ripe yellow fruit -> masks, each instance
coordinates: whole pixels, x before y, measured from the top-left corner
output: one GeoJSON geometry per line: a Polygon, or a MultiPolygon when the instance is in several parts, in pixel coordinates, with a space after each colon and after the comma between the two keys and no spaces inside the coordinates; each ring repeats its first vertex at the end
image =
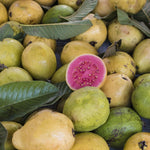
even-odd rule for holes
{"type": "Polygon", "coordinates": [[[41,5],[48,6],[54,5],[53,4],[57,1],[55,0],[34,0],[37,2],[41,5]]]}
{"type": "Polygon", "coordinates": [[[2,24],[8,21],[8,15],[6,7],[0,2],[0,24],[2,24]]]}

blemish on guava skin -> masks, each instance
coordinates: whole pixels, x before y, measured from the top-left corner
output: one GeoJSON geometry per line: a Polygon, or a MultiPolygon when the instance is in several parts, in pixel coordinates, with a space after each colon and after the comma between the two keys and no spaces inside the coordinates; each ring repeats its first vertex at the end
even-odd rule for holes
{"type": "Polygon", "coordinates": [[[96,41],[92,41],[88,43],[92,44],[91,45],[95,47],[95,45],[98,43],[96,41]]]}
{"type": "Polygon", "coordinates": [[[121,78],[128,81],[128,79],[124,77],[121,78]]]}
{"type": "Polygon", "coordinates": [[[111,98],[109,97],[107,97],[109,104],[111,103],[111,98]]]}
{"type": "Polygon", "coordinates": [[[131,64],[134,68],[135,67],[135,63],[132,61],[131,60],[131,64]]]}
{"type": "Polygon", "coordinates": [[[9,16],[12,17],[12,12],[9,12],[9,16]]]}
{"type": "Polygon", "coordinates": [[[82,0],[77,0],[76,3],[77,6],[80,6],[82,4],[82,0]]]}
{"type": "Polygon", "coordinates": [[[76,130],[72,129],[72,134],[74,138],[75,136],[75,131],[76,130]]]}
{"type": "Polygon", "coordinates": [[[135,73],[130,69],[131,72],[134,77],[135,73]]]}
{"type": "Polygon", "coordinates": [[[27,45],[27,46],[33,42],[31,41],[29,41],[27,45]]]}
{"type": "Polygon", "coordinates": [[[127,65],[124,65],[125,68],[127,68],[127,65]]]}
{"type": "Polygon", "coordinates": [[[144,150],[145,146],[146,148],[147,146],[145,141],[140,141],[138,144],[139,148],[142,150],[144,150]]]}

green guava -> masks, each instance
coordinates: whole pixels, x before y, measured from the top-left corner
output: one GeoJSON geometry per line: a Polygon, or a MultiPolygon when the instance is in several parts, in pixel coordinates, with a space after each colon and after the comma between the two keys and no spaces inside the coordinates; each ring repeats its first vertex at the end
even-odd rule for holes
{"type": "Polygon", "coordinates": [[[71,119],[74,124],[75,130],[80,132],[91,131],[97,128],[106,122],[107,119],[109,115],[110,110],[109,103],[106,96],[105,95],[100,89],[96,87],[86,86],[75,91],[70,94],[65,103],[63,109],[63,113],[71,119]]]}
{"type": "Polygon", "coordinates": [[[68,16],[74,13],[74,9],[71,7],[67,5],[55,5],[47,11],[43,17],[42,22],[44,24],[53,23],[57,23],[66,21],[65,19],[61,18],[61,16],[63,17],[68,16]]]}
{"type": "Polygon", "coordinates": [[[132,94],[132,98],[131,99],[133,107],[141,117],[145,118],[150,119],[150,110],[149,112],[150,106],[150,81],[146,81],[148,82],[144,82],[138,85],[135,89],[132,94]]]}
{"type": "Polygon", "coordinates": [[[124,145],[126,141],[129,137],[135,133],[143,131],[142,130],[142,122],[140,117],[134,110],[129,107],[115,107],[110,109],[110,114],[106,122],[101,126],[97,128],[94,132],[103,137],[108,143],[111,147],[116,148],[123,148],[124,145]]]}
{"type": "Polygon", "coordinates": [[[24,81],[31,81],[33,80],[31,75],[24,69],[19,67],[10,67],[6,68],[0,72],[0,85],[3,85],[11,82],[24,81]]]}
{"type": "Polygon", "coordinates": [[[66,72],[66,82],[68,85],[72,90],[76,90],[83,87],[88,86],[99,87],[99,88],[103,86],[105,82],[107,76],[107,72],[106,67],[102,59],[99,57],[95,55],[91,54],[82,54],[71,61],[68,66],[66,72]]]}
{"type": "Polygon", "coordinates": [[[1,122],[3,126],[4,126],[7,131],[8,135],[4,146],[5,148],[5,150],[15,150],[15,148],[12,143],[12,139],[13,133],[22,127],[23,126],[19,123],[12,121],[3,121],[1,122]]]}
{"type": "Polygon", "coordinates": [[[17,67],[21,66],[21,56],[24,49],[23,45],[18,41],[14,39],[10,38],[6,38],[2,41],[0,41],[0,64],[3,64],[8,67],[13,66],[19,66],[17,67]]]}
{"type": "Polygon", "coordinates": [[[136,64],[137,68],[137,72],[140,74],[146,73],[150,73],[150,64],[149,66],[150,62],[150,38],[146,38],[148,39],[145,39],[139,43],[136,47],[133,52],[133,58],[136,64]]]}

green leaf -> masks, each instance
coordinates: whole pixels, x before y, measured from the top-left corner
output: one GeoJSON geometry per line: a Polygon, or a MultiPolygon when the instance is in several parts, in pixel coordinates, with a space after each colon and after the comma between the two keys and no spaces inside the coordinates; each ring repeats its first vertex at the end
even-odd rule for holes
{"type": "Polygon", "coordinates": [[[59,96],[58,93],[58,88],[52,84],[44,81],[24,81],[20,82],[15,82],[7,84],[0,86],[0,120],[2,121],[7,120],[5,121],[12,120],[13,120],[19,117],[21,117],[32,111],[33,111],[40,107],[44,104],[46,103],[53,104],[53,101],[59,96]]]}
{"type": "Polygon", "coordinates": [[[93,11],[96,6],[98,2],[98,0],[84,0],[82,4],[77,10],[77,11],[72,14],[72,15],[65,17],[61,17],[64,19],[69,20],[67,21],[72,21],[83,20],[81,19],[88,15],[91,11],[93,11]]]}
{"type": "Polygon", "coordinates": [[[7,138],[7,131],[1,123],[0,124],[0,150],[5,150],[4,146],[5,144],[5,142],[7,138]]]}
{"type": "Polygon", "coordinates": [[[147,1],[147,2],[142,9],[143,10],[141,10],[136,14],[134,16],[135,19],[139,21],[143,21],[145,23],[150,26],[150,1],[148,0],[147,1]]]}
{"type": "Polygon", "coordinates": [[[84,20],[80,21],[68,22],[61,23],[47,24],[31,25],[25,25],[21,24],[22,27],[25,33],[30,35],[42,37],[48,38],[55,39],[65,40],[75,36],[86,31],[87,30],[92,26],[92,24],[90,20],[84,20]]]}
{"type": "Polygon", "coordinates": [[[125,25],[131,25],[137,28],[142,32],[148,37],[150,37],[150,29],[146,26],[144,22],[140,22],[132,18],[130,18],[126,12],[122,10],[118,9],[117,10],[117,14],[119,23],[125,25]]]}

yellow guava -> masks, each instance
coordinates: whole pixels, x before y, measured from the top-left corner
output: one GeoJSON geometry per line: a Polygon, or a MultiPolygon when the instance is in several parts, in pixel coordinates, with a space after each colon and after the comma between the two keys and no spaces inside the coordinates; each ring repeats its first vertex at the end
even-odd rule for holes
{"type": "Polygon", "coordinates": [[[11,82],[24,81],[31,81],[33,80],[30,74],[24,69],[20,67],[10,67],[6,68],[0,72],[0,85],[3,85],[11,82]]]}
{"type": "Polygon", "coordinates": [[[8,15],[6,7],[3,5],[4,4],[0,2],[0,26],[3,22],[4,23],[8,21],[8,15]]]}
{"type": "Polygon", "coordinates": [[[56,58],[56,57],[52,49],[46,44],[38,41],[39,42],[34,42],[28,45],[24,50],[22,54],[22,58],[21,59],[23,68],[29,72],[34,79],[45,80],[49,79],[53,74],[56,70],[57,65],[56,58]]]}
{"type": "Polygon", "coordinates": [[[0,2],[4,4],[8,9],[12,3],[16,1],[17,0],[0,0],[0,2]]]}
{"type": "Polygon", "coordinates": [[[27,34],[24,39],[23,42],[23,46],[25,47],[33,42],[38,41],[39,41],[46,43],[55,53],[56,47],[56,40],[52,39],[43,38],[43,37],[34,36],[27,34]]]}
{"type": "Polygon", "coordinates": [[[109,147],[106,141],[100,136],[99,135],[92,132],[84,132],[80,133],[77,133],[75,136],[75,142],[73,146],[70,150],[109,150],[109,147]]]}
{"type": "Polygon", "coordinates": [[[61,52],[61,63],[63,64],[67,64],[73,60],[73,59],[82,54],[91,54],[98,55],[98,53],[96,49],[87,42],[86,41],[78,40],[73,40],[75,41],[71,41],[64,45],[64,46],[61,52]]]}
{"type": "Polygon", "coordinates": [[[14,2],[9,8],[8,12],[9,16],[9,20],[12,21],[16,21],[23,24],[36,24],[40,23],[42,18],[44,14],[44,12],[40,5],[36,2],[32,0],[18,0],[14,2]]]}
{"type": "Polygon", "coordinates": [[[78,35],[72,38],[72,40],[80,40],[85,41],[89,43],[97,49],[103,44],[107,37],[107,29],[105,23],[103,21],[96,18],[95,18],[93,13],[89,13],[84,19],[83,17],[83,20],[88,19],[92,22],[92,26],[86,31],[85,32],[78,35]]]}
{"type": "Polygon", "coordinates": [[[31,116],[24,125],[23,127],[16,131],[13,135],[12,141],[14,146],[16,149],[25,150],[70,150],[73,145],[75,140],[74,133],[74,127],[72,121],[65,115],[61,113],[53,111],[49,109],[42,109],[31,116]]]}
{"type": "Polygon", "coordinates": [[[0,64],[3,64],[8,67],[13,66],[21,66],[21,56],[24,49],[23,45],[18,41],[14,39],[10,38],[6,38],[2,41],[0,41],[0,64]]]}
{"type": "Polygon", "coordinates": [[[57,1],[55,0],[34,0],[37,2],[41,5],[48,6],[54,5],[53,4],[57,1]]]}

